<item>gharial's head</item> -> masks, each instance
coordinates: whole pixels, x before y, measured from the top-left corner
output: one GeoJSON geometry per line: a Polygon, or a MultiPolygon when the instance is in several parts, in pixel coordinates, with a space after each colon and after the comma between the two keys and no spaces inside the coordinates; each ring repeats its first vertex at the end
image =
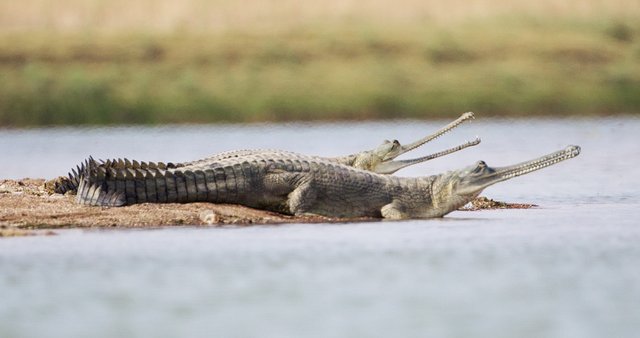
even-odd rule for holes
{"type": "Polygon", "coordinates": [[[374,154],[378,157],[383,161],[389,161],[394,159],[406,151],[403,151],[403,148],[398,140],[388,141],[390,140],[384,140],[382,144],[373,150],[374,154]]]}
{"type": "Polygon", "coordinates": [[[428,136],[409,144],[402,146],[398,140],[390,141],[386,140],[379,146],[371,151],[363,152],[358,155],[354,163],[354,167],[375,172],[381,174],[391,174],[401,169],[411,165],[423,162],[452,153],[471,146],[474,146],[480,143],[480,139],[478,138],[455,147],[436,153],[426,156],[413,159],[403,160],[394,160],[399,156],[417,148],[439,137],[453,129],[463,122],[474,118],[474,114],[471,111],[463,114],[457,119],[447,125],[434,133],[428,136]]]}
{"type": "Polygon", "coordinates": [[[485,188],[496,183],[503,181],[541,169],[571,158],[578,156],[581,150],[579,146],[571,145],[562,150],[537,158],[533,160],[509,166],[501,167],[490,167],[483,161],[478,161],[476,164],[460,170],[449,172],[440,176],[433,192],[435,198],[441,199],[441,202],[448,201],[455,205],[450,206],[457,208],[465,204],[475,198],[485,188]]]}
{"type": "Polygon", "coordinates": [[[390,141],[386,140],[374,150],[360,153],[356,156],[353,167],[374,172],[380,174],[392,174],[399,170],[412,165],[420,163],[446,155],[480,143],[480,139],[476,137],[473,141],[468,141],[460,145],[435,153],[425,156],[412,159],[402,160],[395,160],[395,158],[415,148],[404,147],[396,140],[390,141]]]}

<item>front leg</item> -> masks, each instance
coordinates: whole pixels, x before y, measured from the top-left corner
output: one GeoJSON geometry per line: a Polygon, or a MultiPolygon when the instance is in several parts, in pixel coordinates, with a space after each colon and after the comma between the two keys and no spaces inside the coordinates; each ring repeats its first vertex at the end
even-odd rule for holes
{"type": "Polygon", "coordinates": [[[312,206],[316,203],[317,197],[317,192],[312,186],[311,182],[303,182],[290,193],[287,198],[287,202],[289,209],[291,213],[297,216],[303,216],[316,215],[312,211],[312,206]]]}
{"type": "Polygon", "coordinates": [[[399,207],[396,202],[393,202],[383,206],[381,209],[381,213],[383,218],[386,219],[396,220],[405,219],[409,218],[409,215],[408,215],[403,211],[399,207]]]}

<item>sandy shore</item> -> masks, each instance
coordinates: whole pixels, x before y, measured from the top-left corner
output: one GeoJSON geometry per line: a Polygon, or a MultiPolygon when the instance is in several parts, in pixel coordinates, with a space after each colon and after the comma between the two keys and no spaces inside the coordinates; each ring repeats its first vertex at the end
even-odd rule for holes
{"type": "MultiPolygon", "coordinates": [[[[211,226],[296,223],[328,223],[350,221],[371,221],[372,219],[361,218],[357,219],[341,219],[322,217],[295,217],[236,205],[205,203],[173,204],[142,204],[116,208],[89,207],[76,204],[74,200],[75,196],[55,194],[47,191],[44,179],[25,179],[21,180],[0,180],[0,237],[27,235],[32,234],[29,230],[68,228],[94,228],[115,227],[126,228],[172,226],[179,225],[206,225],[211,226]]],[[[514,204],[499,202],[481,197],[463,210],[473,210],[503,208],[528,208],[534,206],[527,204],[514,204]]]]}

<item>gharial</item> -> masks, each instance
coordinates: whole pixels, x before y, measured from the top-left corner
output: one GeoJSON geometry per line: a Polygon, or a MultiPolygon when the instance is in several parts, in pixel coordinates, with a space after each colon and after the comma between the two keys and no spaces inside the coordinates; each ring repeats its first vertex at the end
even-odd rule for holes
{"type": "Polygon", "coordinates": [[[220,155],[208,159],[175,165],[116,161],[97,162],[90,157],[59,190],[67,190],[77,188],[77,202],[88,205],[117,206],[149,202],[159,203],[207,201],[217,203],[231,203],[294,215],[320,215],[332,217],[379,217],[397,219],[441,217],[471,201],[484,189],[493,184],[547,167],[578,155],[581,147],[574,146],[516,165],[494,168],[481,161],[470,167],[437,175],[409,178],[398,177],[374,172],[391,173],[404,166],[419,162],[406,162],[392,161],[398,155],[421,145],[422,140],[403,148],[394,142],[388,142],[377,148],[384,154],[370,172],[343,164],[336,160],[279,151],[245,151],[220,155]]]}
{"type": "MultiPolygon", "coordinates": [[[[312,156],[317,158],[381,174],[392,174],[403,168],[447,155],[466,148],[477,145],[482,141],[477,137],[472,141],[468,141],[460,145],[429,155],[413,159],[394,161],[398,156],[417,148],[447,133],[464,122],[474,118],[474,113],[467,112],[430,135],[404,146],[396,140],[384,140],[381,145],[371,150],[362,151],[354,154],[336,157],[328,157],[312,156]]],[[[243,157],[252,155],[271,156],[275,159],[298,155],[287,151],[263,149],[243,149],[223,152],[206,158],[188,162],[174,163],[150,162],[122,159],[103,161],[98,165],[121,169],[172,169],[193,166],[200,166],[231,158],[243,157]]],[[[49,182],[53,191],[62,194],[69,192],[76,193],[80,182],[80,175],[84,168],[83,163],[71,171],[66,177],[62,176],[49,182]]]]}
{"type": "MultiPolygon", "coordinates": [[[[335,157],[326,157],[312,156],[314,157],[359,169],[370,171],[381,174],[392,174],[403,168],[437,158],[473,146],[477,145],[481,142],[479,138],[464,143],[452,148],[422,157],[406,160],[394,160],[399,156],[430,142],[452,130],[464,122],[474,118],[473,112],[466,112],[455,120],[441,128],[432,134],[407,145],[402,145],[396,140],[391,141],[387,140],[373,150],[369,150],[345,156],[335,157]]],[[[180,163],[181,166],[197,165],[201,165],[232,157],[238,157],[259,154],[271,153],[274,157],[286,153],[281,150],[240,150],[220,153],[211,157],[191,162],[180,163]]]]}

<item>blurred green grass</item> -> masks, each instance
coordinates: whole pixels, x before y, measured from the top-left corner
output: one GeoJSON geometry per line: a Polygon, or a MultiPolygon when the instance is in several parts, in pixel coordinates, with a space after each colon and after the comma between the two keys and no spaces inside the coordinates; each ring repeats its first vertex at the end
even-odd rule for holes
{"type": "Polygon", "coordinates": [[[19,30],[0,33],[0,126],[17,126],[103,124],[235,122],[410,118],[435,118],[454,116],[464,111],[475,111],[483,115],[514,116],[636,114],[640,112],[640,20],[622,16],[561,16],[495,15],[443,24],[414,20],[377,26],[370,21],[344,21],[325,26],[314,24],[265,30],[256,26],[240,30],[206,31],[173,30],[168,32],[19,30]]]}

